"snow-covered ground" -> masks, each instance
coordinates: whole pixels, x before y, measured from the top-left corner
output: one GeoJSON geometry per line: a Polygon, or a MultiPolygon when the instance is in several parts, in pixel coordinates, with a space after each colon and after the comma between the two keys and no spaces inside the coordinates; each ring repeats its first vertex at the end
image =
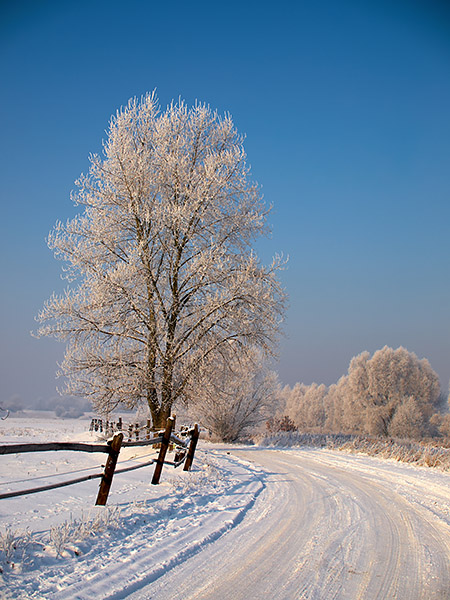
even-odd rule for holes
{"type": "MultiPolygon", "coordinates": [[[[200,442],[191,473],[165,466],[160,486],[151,486],[152,466],[115,476],[107,507],[94,507],[99,479],[47,492],[0,501],[0,599],[20,599],[113,600],[186,599],[249,600],[253,598],[326,600],[366,599],[450,600],[450,473],[342,452],[304,448],[292,450],[213,445],[200,442]]],[[[0,491],[23,489],[102,470],[105,455],[73,452],[55,452],[0,456],[0,491]]],[[[93,441],[88,420],[26,419],[10,417],[0,423],[0,443],[35,441],[93,441]]],[[[149,460],[149,448],[124,448],[119,459],[129,465],[149,460]]]]}

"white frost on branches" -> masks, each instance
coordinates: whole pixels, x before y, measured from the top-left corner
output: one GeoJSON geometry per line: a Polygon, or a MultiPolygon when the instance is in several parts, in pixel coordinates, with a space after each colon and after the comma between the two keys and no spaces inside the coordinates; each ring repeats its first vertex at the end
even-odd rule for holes
{"type": "Polygon", "coordinates": [[[272,353],[284,311],[284,293],[276,277],[282,261],[277,257],[269,267],[262,266],[252,250],[253,240],[267,233],[266,212],[257,186],[250,181],[242,137],[236,132],[229,114],[223,118],[202,103],[189,108],[181,101],[160,112],[155,94],[148,94],[139,101],[133,98],[111,121],[103,156],[91,155],[89,173],[80,177],[72,200],[85,211],[65,224],[58,223],[47,240],[56,257],[64,261],[66,277],[71,284],[63,295],[51,297],[38,317],[42,324],[39,334],[52,336],[68,344],[61,372],[67,380],[67,393],[89,397],[97,409],[108,412],[121,403],[131,407],[147,402],[156,426],[163,423],[176,399],[190,397],[192,379],[212,367],[213,359],[230,353],[230,340],[237,354],[258,346],[266,355],[272,353]]]}
{"type": "Polygon", "coordinates": [[[369,352],[364,352],[351,360],[347,376],[341,383],[344,406],[344,420],[355,430],[372,434],[419,438],[426,433],[428,422],[440,400],[440,385],[438,377],[426,359],[420,359],[414,354],[401,347],[395,350],[386,346],[370,357],[369,352]]]}
{"type": "Polygon", "coordinates": [[[196,389],[190,412],[201,425],[209,430],[217,438],[225,442],[234,442],[252,430],[273,414],[276,408],[279,386],[277,374],[269,369],[260,351],[253,351],[242,354],[230,353],[228,357],[224,356],[222,360],[216,360],[208,372],[208,377],[197,382],[196,389]]]}
{"type": "Polygon", "coordinates": [[[416,439],[435,434],[439,427],[443,433],[446,425],[445,417],[439,415],[442,401],[438,377],[426,359],[421,359],[401,346],[395,350],[386,346],[371,355],[367,352],[363,352],[351,360],[347,375],[341,377],[336,384],[328,387],[314,383],[310,385],[296,384],[292,390],[284,390],[285,402],[284,412],[301,431],[365,434],[416,439]]]}

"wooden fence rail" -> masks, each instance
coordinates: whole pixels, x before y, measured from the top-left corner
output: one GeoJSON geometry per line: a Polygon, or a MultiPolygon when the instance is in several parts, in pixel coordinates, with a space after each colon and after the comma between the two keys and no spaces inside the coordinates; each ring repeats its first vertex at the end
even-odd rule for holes
{"type": "Polygon", "coordinates": [[[65,442],[49,442],[47,443],[10,444],[0,446],[0,455],[5,454],[11,454],[33,452],[56,451],[68,451],[99,452],[110,453],[110,448],[104,444],[89,444],[65,442]]]}
{"type": "Polygon", "coordinates": [[[146,440],[130,442],[123,442],[124,436],[122,432],[115,434],[113,439],[104,444],[91,444],[64,442],[56,442],[0,445],[0,455],[14,454],[31,452],[62,451],[100,452],[109,454],[104,472],[84,476],[66,481],[13,492],[0,493],[0,499],[17,497],[67,486],[97,478],[101,478],[96,504],[105,506],[114,475],[145,467],[157,463],[151,484],[158,484],[160,478],[163,465],[168,464],[176,468],[184,462],[185,464],[184,470],[190,470],[199,434],[199,430],[197,425],[189,429],[185,428],[176,435],[171,431],[176,420],[171,417],[165,430],[146,440]],[[117,469],[116,467],[120,451],[122,447],[155,445],[160,443],[160,451],[157,460],[153,459],[141,464],[117,469]],[[175,461],[167,461],[165,457],[170,444],[176,444],[175,461]]]}
{"type": "Polygon", "coordinates": [[[0,494],[0,499],[12,498],[36,493],[49,490],[67,486],[86,481],[97,478],[103,477],[103,473],[97,473],[70,480],[63,482],[52,484],[47,485],[20,491],[13,492],[9,492],[0,494]]]}

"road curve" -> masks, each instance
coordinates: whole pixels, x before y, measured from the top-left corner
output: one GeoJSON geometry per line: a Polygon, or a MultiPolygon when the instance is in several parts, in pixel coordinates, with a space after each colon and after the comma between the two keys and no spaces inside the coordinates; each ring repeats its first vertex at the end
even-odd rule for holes
{"type": "Polygon", "coordinates": [[[264,487],[253,507],[237,527],[131,598],[190,600],[294,600],[298,599],[317,600],[450,600],[450,491],[444,484],[431,487],[428,479],[420,480],[420,470],[385,462],[322,450],[282,451],[245,448],[231,450],[231,455],[260,465],[264,487]],[[428,493],[433,495],[433,501],[422,502],[428,493]]]}

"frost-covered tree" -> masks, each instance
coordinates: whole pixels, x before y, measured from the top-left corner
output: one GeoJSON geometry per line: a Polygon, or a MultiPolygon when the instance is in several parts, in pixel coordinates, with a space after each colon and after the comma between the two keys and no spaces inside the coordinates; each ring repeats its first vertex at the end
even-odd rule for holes
{"type": "Polygon", "coordinates": [[[80,176],[73,199],[84,211],[66,224],[58,223],[47,240],[56,257],[64,262],[69,285],[63,296],[52,295],[38,317],[42,324],[39,334],[51,336],[68,343],[61,371],[66,378],[66,393],[90,398],[97,410],[110,412],[120,403],[132,408],[143,402],[148,403],[155,427],[163,425],[175,400],[190,397],[194,375],[204,377],[210,368],[233,348],[235,355],[256,347],[268,354],[273,351],[283,311],[284,295],[277,278],[278,258],[268,268],[261,265],[251,247],[255,239],[267,232],[266,211],[257,186],[251,182],[242,139],[228,115],[223,117],[200,103],[189,109],[182,100],[161,112],[154,93],[132,100],[112,118],[102,156],[91,155],[89,174],[80,176]]]}
{"type": "Polygon", "coordinates": [[[325,406],[326,418],[324,430],[328,432],[339,433],[352,428],[348,425],[352,415],[347,414],[348,403],[343,401],[346,396],[346,377],[344,376],[339,379],[337,383],[330,386],[326,397],[324,401],[325,406]],[[344,428],[344,422],[346,425],[344,428]]]}
{"type": "Polygon", "coordinates": [[[446,438],[447,444],[450,439],[450,391],[448,397],[447,397],[442,393],[440,401],[437,412],[431,416],[431,423],[434,428],[434,435],[446,438]]]}
{"type": "Polygon", "coordinates": [[[412,439],[419,439],[425,434],[427,429],[426,424],[426,419],[423,413],[422,405],[415,397],[411,396],[405,398],[397,407],[389,425],[389,435],[397,437],[412,439]]]}
{"type": "Polygon", "coordinates": [[[368,352],[364,352],[351,360],[347,376],[341,380],[334,396],[334,402],[341,404],[340,410],[341,430],[379,435],[387,435],[411,437],[419,437],[427,433],[430,418],[439,404],[440,394],[440,386],[438,377],[426,359],[420,359],[414,354],[401,347],[395,350],[386,346],[371,357],[368,352]]]}
{"type": "Polygon", "coordinates": [[[190,412],[199,422],[221,440],[225,442],[235,441],[247,432],[267,419],[274,410],[279,390],[277,374],[268,368],[260,351],[252,351],[238,354],[234,353],[229,356],[222,356],[220,360],[216,358],[213,366],[208,373],[208,377],[198,382],[191,406],[190,412]]]}
{"type": "Polygon", "coordinates": [[[323,384],[319,385],[315,383],[308,385],[297,383],[292,390],[286,402],[285,413],[291,418],[298,429],[305,431],[311,431],[318,432],[322,431],[325,424],[326,417],[325,406],[325,399],[327,395],[327,387],[323,384]]]}

